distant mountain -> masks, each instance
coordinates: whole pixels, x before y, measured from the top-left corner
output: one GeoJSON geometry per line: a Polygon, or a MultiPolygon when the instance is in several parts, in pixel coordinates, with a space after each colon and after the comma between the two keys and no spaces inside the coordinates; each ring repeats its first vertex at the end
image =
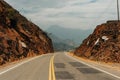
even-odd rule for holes
{"type": "Polygon", "coordinates": [[[53,45],[55,51],[61,51],[70,50],[75,48],[75,42],[71,41],[73,40],[67,39],[65,40],[60,38],[53,34],[48,34],[48,36],[52,39],[53,45]]]}
{"type": "Polygon", "coordinates": [[[67,39],[72,40],[76,43],[76,47],[77,46],[82,43],[83,39],[84,40],[90,33],[91,35],[92,29],[91,30],[87,30],[75,29],[66,28],[56,25],[52,25],[54,26],[49,27],[46,31],[52,34],[54,34],[60,38],[63,39],[67,39]]]}

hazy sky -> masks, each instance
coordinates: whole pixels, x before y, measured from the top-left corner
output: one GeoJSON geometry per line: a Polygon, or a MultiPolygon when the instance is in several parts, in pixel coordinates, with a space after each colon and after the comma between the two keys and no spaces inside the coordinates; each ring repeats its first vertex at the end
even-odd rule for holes
{"type": "Polygon", "coordinates": [[[37,24],[38,25],[43,29],[49,28],[48,27],[53,25],[57,25],[70,28],[90,29],[92,29],[96,27],[96,25],[100,24],[109,20],[117,19],[116,10],[116,1],[118,0],[4,0],[6,1],[19,11],[20,11],[21,15],[22,14],[30,20],[37,24]]]}

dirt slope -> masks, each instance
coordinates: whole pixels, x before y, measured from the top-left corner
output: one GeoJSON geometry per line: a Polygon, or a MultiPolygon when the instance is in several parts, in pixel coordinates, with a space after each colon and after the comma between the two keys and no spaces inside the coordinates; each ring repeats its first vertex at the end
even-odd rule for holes
{"type": "Polygon", "coordinates": [[[108,21],[108,22],[97,26],[93,33],[91,35],[90,34],[88,38],[86,38],[80,46],[81,47],[78,47],[75,51],[75,53],[78,57],[79,56],[87,58],[94,60],[108,62],[115,62],[120,63],[120,22],[116,21],[108,21]]]}
{"type": "Polygon", "coordinates": [[[13,61],[24,58],[30,56],[36,55],[43,54],[51,52],[53,52],[53,48],[51,40],[47,35],[46,33],[41,30],[38,26],[29,21],[24,17],[20,14],[19,13],[19,12],[14,9],[8,4],[2,0],[0,0],[0,64],[2,64],[13,61]]]}

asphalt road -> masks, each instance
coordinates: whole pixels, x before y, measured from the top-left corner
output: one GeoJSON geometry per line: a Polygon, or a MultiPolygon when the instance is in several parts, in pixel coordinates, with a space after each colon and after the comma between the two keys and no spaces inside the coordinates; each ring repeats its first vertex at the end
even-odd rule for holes
{"type": "Polygon", "coordinates": [[[13,70],[8,70],[8,71],[0,75],[0,80],[48,80],[49,72],[49,65],[50,59],[52,56],[52,54],[46,54],[48,55],[44,55],[37,58],[31,61],[25,63],[17,67],[12,69],[13,70]]]}
{"type": "Polygon", "coordinates": [[[2,72],[0,72],[0,80],[120,80],[119,75],[118,78],[111,75],[105,73],[101,71],[94,68],[90,67],[87,65],[77,61],[68,56],[65,53],[61,52],[57,52],[59,53],[52,54],[48,54],[38,57],[27,62],[24,62],[24,63],[20,65],[16,64],[19,66],[15,67],[9,68],[2,72]]]}
{"type": "Polygon", "coordinates": [[[54,64],[55,66],[55,70],[56,80],[120,80],[120,78],[117,78],[111,75],[107,74],[103,72],[88,66],[88,65],[81,63],[73,59],[66,55],[61,53],[57,53],[55,56],[54,64]]]}

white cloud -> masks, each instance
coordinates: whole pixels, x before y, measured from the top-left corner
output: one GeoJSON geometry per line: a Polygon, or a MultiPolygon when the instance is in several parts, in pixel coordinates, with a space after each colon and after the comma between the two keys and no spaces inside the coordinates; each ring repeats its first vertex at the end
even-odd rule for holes
{"type": "Polygon", "coordinates": [[[32,21],[39,25],[44,26],[41,28],[47,27],[53,25],[60,25],[66,27],[73,28],[77,28],[86,29],[93,28],[97,25],[102,23],[110,19],[116,19],[116,1],[114,0],[37,0],[35,1],[31,0],[27,1],[23,0],[5,0],[17,9],[23,14],[26,16],[28,17],[26,18],[32,19],[32,21]]]}

